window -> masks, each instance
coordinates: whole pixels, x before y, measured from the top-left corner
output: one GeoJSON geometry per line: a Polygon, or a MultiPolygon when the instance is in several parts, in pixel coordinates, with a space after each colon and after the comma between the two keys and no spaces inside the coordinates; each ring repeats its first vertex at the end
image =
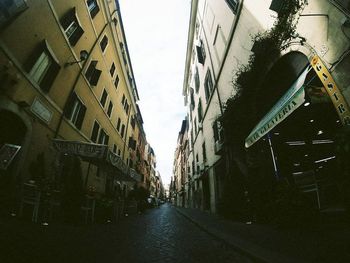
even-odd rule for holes
{"type": "Polygon", "coordinates": [[[107,114],[110,118],[111,117],[112,109],[113,109],[113,105],[112,101],[110,101],[108,107],[107,114]]]}
{"type": "Polygon", "coordinates": [[[202,40],[200,40],[200,46],[196,46],[197,54],[198,62],[202,64],[203,66],[205,62],[206,54],[204,44],[202,40]]]}
{"type": "Polygon", "coordinates": [[[92,18],[94,18],[99,11],[100,10],[98,4],[97,5],[97,0],[87,0],[87,4],[89,12],[92,18]]]}
{"type": "Polygon", "coordinates": [[[45,40],[36,47],[29,58],[24,66],[29,74],[32,78],[40,87],[44,92],[49,92],[50,89],[60,69],[60,66],[57,59],[53,53],[51,49],[46,40],[45,40]]]}
{"type": "Polygon", "coordinates": [[[76,10],[77,9],[73,8],[67,12],[61,19],[60,22],[62,26],[71,45],[74,46],[78,41],[80,39],[84,32],[79,23],[76,14],[76,10]]]}
{"type": "Polygon", "coordinates": [[[4,25],[7,22],[12,18],[19,14],[20,12],[24,11],[28,7],[25,0],[7,0],[5,1],[0,1],[0,26],[4,25]]]}
{"type": "Polygon", "coordinates": [[[193,88],[190,88],[190,98],[191,106],[191,110],[194,110],[195,106],[194,93],[194,92],[193,88]]]}
{"type": "Polygon", "coordinates": [[[122,101],[121,102],[124,107],[125,99],[125,95],[123,93],[122,101]]]}
{"type": "Polygon", "coordinates": [[[115,70],[115,65],[113,62],[110,69],[110,74],[113,78],[115,70]]]}
{"type": "Polygon", "coordinates": [[[100,77],[102,71],[97,69],[96,70],[96,66],[98,62],[99,61],[93,60],[92,60],[85,74],[86,77],[91,86],[96,86],[100,77]]]}
{"type": "Polygon", "coordinates": [[[202,122],[203,114],[203,112],[201,100],[199,97],[198,108],[198,122],[202,122]]]}
{"type": "Polygon", "coordinates": [[[120,129],[121,120],[119,117],[118,119],[116,128],[119,133],[120,129]]]}
{"type": "Polygon", "coordinates": [[[223,140],[223,129],[220,122],[217,120],[215,120],[213,124],[214,140],[215,142],[219,141],[222,142],[223,140]]]}
{"type": "Polygon", "coordinates": [[[118,156],[121,156],[121,151],[122,150],[118,149],[118,156]]]}
{"type": "Polygon", "coordinates": [[[91,141],[92,141],[96,143],[97,141],[99,131],[100,127],[100,126],[96,120],[94,123],[94,124],[91,136],[91,141]]]}
{"type": "Polygon", "coordinates": [[[131,125],[133,129],[135,129],[136,121],[136,120],[135,116],[132,116],[131,119],[131,125]]]}
{"type": "Polygon", "coordinates": [[[195,79],[195,87],[196,93],[198,93],[200,84],[199,75],[198,68],[196,65],[195,73],[195,77],[194,75],[195,79]]]}
{"type": "Polygon", "coordinates": [[[121,129],[121,137],[124,138],[125,126],[126,125],[122,124],[121,129]]]}
{"type": "Polygon", "coordinates": [[[67,109],[65,113],[66,118],[70,120],[76,127],[76,128],[81,129],[81,128],[86,111],[86,108],[77,96],[75,92],[73,92],[73,93],[69,99],[67,106],[67,109]]]}
{"type": "Polygon", "coordinates": [[[105,105],[107,98],[108,95],[105,89],[104,89],[101,97],[100,102],[103,108],[105,107],[105,105]]]}
{"type": "Polygon", "coordinates": [[[98,143],[101,144],[108,145],[109,137],[103,129],[101,129],[99,136],[98,143]]]}
{"type": "Polygon", "coordinates": [[[117,75],[114,83],[116,90],[118,88],[119,80],[119,76],[117,75]]]}
{"type": "Polygon", "coordinates": [[[233,12],[236,13],[238,6],[239,3],[238,0],[226,0],[226,2],[233,12]]]}
{"type": "Polygon", "coordinates": [[[195,134],[197,134],[197,121],[195,117],[194,122],[195,134]]]}
{"type": "Polygon", "coordinates": [[[106,35],[105,34],[100,43],[100,45],[102,52],[104,52],[108,44],[108,39],[106,35]]]}
{"type": "Polygon", "coordinates": [[[213,90],[213,83],[210,70],[208,68],[208,70],[206,74],[204,85],[205,91],[206,101],[208,102],[209,99],[213,90]]]}
{"type": "Polygon", "coordinates": [[[127,103],[127,99],[125,102],[124,109],[127,114],[129,109],[129,104],[127,103]]]}
{"type": "Polygon", "coordinates": [[[203,162],[206,162],[207,161],[206,148],[205,142],[203,142],[202,147],[203,162]]]}
{"type": "Polygon", "coordinates": [[[117,153],[117,148],[116,144],[113,144],[113,153],[117,154],[115,153],[117,153]]]}

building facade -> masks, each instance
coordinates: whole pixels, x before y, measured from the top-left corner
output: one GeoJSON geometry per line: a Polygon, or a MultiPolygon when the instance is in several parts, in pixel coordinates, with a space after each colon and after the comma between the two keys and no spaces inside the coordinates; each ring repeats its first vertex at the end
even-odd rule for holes
{"type": "Polygon", "coordinates": [[[82,159],[81,166],[84,186],[100,194],[106,194],[119,188],[126,193],[132,184],[136,181],[146,182],[148,175],[144,160],[144,153],[147,143],[141,113],[137,103],[139,98],[125,35],[118,1],[93,0],[81,1],[32,0],[28,1],[6,1],[0,4],[0,118],[1,178],[4,182],[2,191],[12,190],[19,184],[29,179],[44,181],[34,173],[39,158],[45,171],[40,176],[59,184],[63,155],[74,154],[82,159]],[[109,164],[101,167],[101,158],[109,164]],[[101,156],[95,154],[100,150],[101,156]]]}
{"type": "Polygon", "coordinates": [[[213,212],[240,210],[242,214],[251,209],[249,202],[266,194],[271,186],[282,182],[299,189],[318,210],[327,209],[343,202],[348,194],[340,184],[344,183],[345,174],[348,170],[342,156],[346,155],[339,142],[348,136],[344,131],[349,122],[349,79],[345,73],[349,63],[349,1],[310,1],[305,5],[300,1],[292,1],[301,5],[292,20],[295,30],[284,39],[276,54],[266,53],[266,62],[260,65],[259,78],[253,79],[251,92],[243,90],[245,84],[241,72],[250,72],[254,60],[265,47],[258,46],[260,39],[266,37],[270,31],[274,31],[288,4],[279,0],[260,2],[247,0],[241,1],[199,1],[192,1],[183,91],[189,119],[189,155],[186,167],[190,167],[190,186],[199,193],[192,205],[197,203],[199,208],[213,212]],[[340,171],[342,179],[331,176],[332,171],[340,171]],[[252,189],[262,188],[266,182],[265,191],[257,191],[252,189]],[[307,181],[312,185],[311,189],[306,189],[307,181]],[[325,121],[321,116],[328,116],[329,121],[325,121]],[[323,181],[324,185],[317,182],[323,181]]]}

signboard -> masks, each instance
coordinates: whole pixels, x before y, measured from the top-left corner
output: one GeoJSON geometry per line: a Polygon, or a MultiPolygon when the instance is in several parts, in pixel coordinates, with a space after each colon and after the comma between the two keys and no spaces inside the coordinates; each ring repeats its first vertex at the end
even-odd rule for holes
{"type": "Polygon", "coordinates": [[[322,82],[335,107],[340,119],[344,125],[350,125],[350,110],[349,106],[338,88],[333,78],[321,60],[316,54],[311,60],[311,64],[317,74],[319,78],[322,82]]]}
{"type": "Polygon", "coordinates": [[[134,169],[130,169],[130,177],[134,179],[135,181],[140,182],[141,182],[141,175],[138,174],[134,169]]]}
{"type": "Polygon", "coordinates": [[[37,98],[35,98],[31,106],[31,111],[36,115],[42,120],[48,123],[50,122],[53,114],[52,111],[49,110],[46,105],[45,105],[37,98]]]}
{"type": "Polygon", "coordinates": [[[128,167],[119,156],[110,151],[109,151],[107,156],[107,160],[114,166],[116,167],[125,174],[127,174],[128,170],[128,167]]]}
{"type": "Polygon", "coordinates": [[[65,153],[79,156],[89,158],[103,159],[104,157],[105,151],[107,150],[107,146],[105,145],[87,143],[70,141],[60,140],[53,140],[53,145],[56,150],[62,153],[65,153]]]}
{"type": "Polygon", "coordinates": [[[251,146],[262,137],[265,135],[277,125],[290,115],[294,111],[303,104],[305,96],[303,85],[307,74],[310,68],[306,68],[288,90],[273,107],[255,127],[248,136],[245,141],[245,147],[247,148],[251,146]]]}
{"type": "Polygon", "coordinates": [[[0,152],[0,169],[5,170],[6,170],[13,160],[19,151],[21,147],[22,146],[10,144],[5,144],[1,147],[0,152]]]}

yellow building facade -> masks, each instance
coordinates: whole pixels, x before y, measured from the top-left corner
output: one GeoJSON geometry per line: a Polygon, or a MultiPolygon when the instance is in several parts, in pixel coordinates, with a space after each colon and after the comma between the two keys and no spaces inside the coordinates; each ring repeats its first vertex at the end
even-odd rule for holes
{"type": "Polygon", "coordinates": [[[8,1],[0,5],[0,150],[3,166],[1,170],[3,180],[14,188],[16,184],[34,177],[30,169],[42,154],[46,177],[53,181],[59,177],[60,156],[65,152],[59,150],[68,149],[74,153],[95,149],[76,144],[70,144],[66,142],[80,142],[93,145],[105,145],[119,163],[115,170],[101,168],[100,161],[83,158],[82,167],[83,180],[85,187],[93,187],[96,192],[104,194],[108,188],[114,188],[116,183],[125,188],[123,181],[131,178],[130,183],[146,178],[130,168],[136,168],[137,161],[141,162],[142,154],[138,154],[146,144],[146,138],[143,130],[141,113],[137,105],[139,99],[126,41],[118,2],[101,0],[70,1],[52,0],[8,1]],[[113,178],[113,174],[124,173],[124,177],[113,178]]]}

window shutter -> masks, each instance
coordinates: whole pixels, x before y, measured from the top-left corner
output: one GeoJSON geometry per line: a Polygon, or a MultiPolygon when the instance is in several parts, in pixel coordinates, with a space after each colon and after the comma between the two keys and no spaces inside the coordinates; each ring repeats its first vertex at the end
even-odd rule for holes
{"type": "Polygon", "coordinates": [[[35,48],[34,48],[32,52],[27,59],[24,64],[24,68],[27,72],[31,72],[30,71],[39,57],[44,51],[45,43],[45,41],[40,42],[42,43],[37,44],[35,48]]]}
{"type": "Polygon", "coordinates": [[[76,123],[76,128],[80,129],[79,130],[81,129],[84,118],[86,112],[86,108],[85,106],[81,104],[81,106],[80,110],[78,114],[78,117],[76,123]]]}
{"type": "Polygon", "coordinates": [[[76,11],[75,7],[71,9],[60,19],[60,22],[63,28],[66,29],[67,29],[70,24],[74,21],[76,17],[75,16],[76,11]]]}
{"type": "Polygon", "coordinates": [[[202,48],[200,46],[196,46],[197,55],[198,59],[198,62],[204,65],[204,59],[202,51],[202,48]]]}
{"type": "Polygon", "coordinates": [[[90,81],[89,81],[92,86],[96,86],[100,77],[102,71],[95,68],[93,73],[92,74],[90,81]]]}
{"type": "Polygon", "coordinates": [[[77,97],[74,91],[69,98],[68,97],[67,102],[65,110],[65,117],[68,118],[69,118],[72,112],[74,103],[77,99],[77,97]]]}
{"type": "Polygon", "coordinates": [[[100,10],[98,4],[97,6],[97,1],[96,3],[96,7],[92,10],[91,10],[90,14],[93,19],[97,14],[99,11],[100,10]]]}
{"type": "Polygon", "coordinates": [[[45,92],[48,93],[60,69],[60,67],[51,57],[52,63],[44,77],[40,84],[41,89],[45,92]]]}
{"type": "Polygon", "coordinates": [[[78,41],[81,37],[83,35],[84,31],[79,25],[78,27],[74,33],[69,39],[70,44],[73,46],[75,46],[78,41]]]}
{"type": "Polygon", "coordinates": [[[271,4],[269,8],[269,9],[274,11],[278,13],[280,12],[282,8],[285,1],[286,0],[272,0],[271,4]]]}

